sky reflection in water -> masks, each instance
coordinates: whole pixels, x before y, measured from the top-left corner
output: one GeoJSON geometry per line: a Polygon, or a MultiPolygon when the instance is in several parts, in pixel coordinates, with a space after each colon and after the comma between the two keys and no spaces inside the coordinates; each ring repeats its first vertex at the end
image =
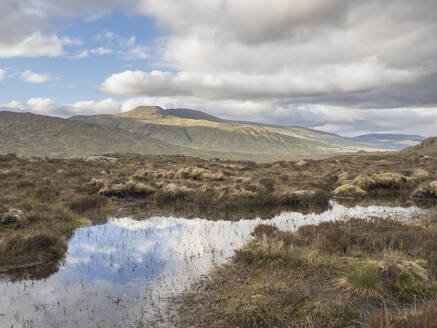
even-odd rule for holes
{"type": "Polygon", "coordinates": [[[176,295],[186,289],[203,275],[207,273],[216,265],[222,264],[250,239],[250,234],[259,223],[273,224],[284,230],[293,230],[302,225],[353,217],[367,218],[375,216],[405,220],[423,213],[416,208],[362,207],[346,208],[334,203],[332,209],[320,214],[303,215],[295,212],[283,213],[270,220],[210,221],[198,219],[184,219],[168,217],[155,217],[149,220],[137,221],[128,218],[112,219],[104,225],[79,228],[70,241],[66,261],[59,271],[47,279],[38,281],[25,280],[18,282],[11,282],[6,279],[0,280],[0,321],[4,327],[90,327],[136,327],[140,322],[168,326],[165,322],[171,310],[168,306],[167,298],[176,295]]]}

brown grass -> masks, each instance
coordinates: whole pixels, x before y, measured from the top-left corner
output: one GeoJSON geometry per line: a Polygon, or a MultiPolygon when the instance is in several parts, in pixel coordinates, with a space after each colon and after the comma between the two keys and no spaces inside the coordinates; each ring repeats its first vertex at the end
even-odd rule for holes
{"type": "MultiPolygon", "coordinates": [[[[307,160],[303,162],[284,161],[259,164],[247,161],[207,160],[184,156],[117,154],[109,154],[119,158],[119,162],[89,161],[78,159],[20,158],[12,154],[0,155],[0,190],[6,190],[0,196],[0,213],[12,209],[24,210],[27,216],[18,225],[0,226],[0,243],[4,244],[17,235],[45,231],[50,228],[64,245],[83,218],[101,222],[114,213],[121,206],[129,210],[126,215],[137,214],[143,217],[160,214],[175,214],[189,217],[198,216],[214,219],[231,219],[260,217],[269,218],[285,209],[292,210],[319,211],[328,208],[331,192],[343,182],[344,177],[352,181],[360,175],[370,177],[376,174],[387,172],[400,173],[408,178],[417,169],[427,170],[431,174],[425,183],[437,179],[437,162],[426,159],[420,153],[365,156],[345,156],[322,160],[307,160]],[[112,188],[116,185],[127,186],[121,193],[107,193],[105,197],[98,192],[103,188],[112,188]],[[177,186],[171,190],[170,185],[177,186]]],[[[397,189],[379,187],[375,190],[369,190],[368,196],[362,202],[381,202],[387,199],[388,204],[410,204],[408,198],[417,185],[408,183],[397,189]]],[[[360,246],[361,232],[356,236],[347,234],[343,236],[332,227],[323,247],[331,248],[330,239],[338,238],[341,242],[334,244],[346,253],[360,246]]],[[[408,248],[411,242],[411,232],[403,231],[399,236],[391,236],[390,246],[383,238],[376,241],[374,247],[408,248]]],[[[437,268],[437,254],[434,250],[426,253],[427,259],[437,268]]],[[[2,259],[5,264],[19,261],[11,257],[2,259]]],[[[371,238],[371,234],[364,233],[365,238],[371,238]]],[[[426,243],[435,243],[426,237],[426,243]]]]}
{"type": "Polygon", "coordinates": [[[254,229],[255,240],[237,252],[231,263],[215,271],[211,279],[205,280],[196,286],[197,292],[188,292],[178,300],[180,312],[179,326],[214,327],[407,327],[435,327],[436,307],[432,301],[437,294],[437,283],[435,274],[434,255],[436,250],[437,228],[434,217],[419,224],[403,224],[396,221],[376,219],[370,220],[352,219],[346,222],[329,222],[302,227],[296,232],[282,232],[265,224],[254,229]],[[414,307],[417,312],[410,312],[414,307]]]}

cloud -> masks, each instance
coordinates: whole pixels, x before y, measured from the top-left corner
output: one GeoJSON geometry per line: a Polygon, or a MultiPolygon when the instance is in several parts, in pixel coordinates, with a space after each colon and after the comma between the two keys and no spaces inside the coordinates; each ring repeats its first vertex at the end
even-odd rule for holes
{"type": "Polygon", "coordinates": [[[51,99],[49,98],[31,98],[26,102],[27,108],[31,111],[36,113],[49,114],[55,114],[56,112],[57,106],[55,102],[51,99]]]}
{"type": "Polygon", "coordinates": [[[84,101],[78,102],[74,104],[66,106],[66,108],[72,115],[77,114],[108,114],[119,113],[121,108],[120,103],[110,98],[103,100],[99,102],[91,101],[84,101]]]}
{"type": "Polygon", "coordinates": [[[383,66],[374,58],[369,58],[357,63],[322,67],[317,70],[307,72],[296,70],[293,73],[289,71],[283,71],[272,74],[244,74],[240,72],[232,72],[212,74],[189,72],[184,71],[176,74],[160,71],[154,71],[150,73],[139,71],[126,71],[107,78],[101,86],[100,91],[108,94],[129,95],[166,96],[178,95],[197,96],[207,99],[250,99],[303,97],[308,95],[329,94],[337,92],[362,92],[382,87],[388,84],[405,83],[412,82],[417,78],[417,74],[408,71],[396,70],[383,66]]]}
{"type": "Polygon", "coordinates": [[[109,98],[99,101],[82,101],[71,104],[63,105],[57,104],[52,98],[32,98],[27,100],[24,105],[19,101],[14,100],[8,103],[9,104],[0,105],[0,108],[10,110],[26,110],[37,114],[55,116],[68,117],[73,115],[108,114],[119,113],[121,110],[122,104],[115,100],[109,98]]]}
{"type": "Polygon", "coordinates": [[[103,47],[98,47],[100,48],[92,49],[90,52],[97,55],[105,55],[110,54],[114,52],[112,49],[110,49],[103,47]]]}
{"type": "Polygon", "coordinates": [[[129,71],[109,77],[101,87],[107,93],[149,96],[153,94],[169,96],[192,95],[207,99],[270,99],[272,105],[301,103],[376,108],[420,106],[437,104],[434,90],[437,84],[424,85],[423,81],[437,81],[437,43],[433,37],[437,32],[437,26],[432,14],[437,8],[437,3],[432,0],[425,0],[419,5],[407,0],[371,0],[364,2],[356,0],[272,0],[267,7],[264,0],[187,0],[182,3],[171,0],[143,0],[138,2],[138,11],[154,18],[159,26],[168,34],[162,49],[162,62],[178,73],[171,76],[166,75],[165,81],[148,72],[133,74],[129,71]],[[188,78],[186,87],[178,81],[188,78]],[[149,84],[157,80],[161,88],[149,84]],[[132,87],[133,92],[126,89],[124,83],[132,87]],[[411,97],[402,97],[406,92],[411,97]]]}
{"type": "Polygon", "coordinates": [[[145,59],[149,58],[149,47],[145,46],[135,46],[126,50],[122,50],[118,51],[118,53],[123,59],[130,60],[141,59],[145,59]]]}
{"type": "Polygon", "coordinates": [[[65,0],[1,0],[0,5],[0,46],[0,58],[27,57],[36,57],[47,56],[52,57],[66,55],[65,47],[79,44],[79,41],[65,36],[60,36],[49,31],[53,30],[52,24],[57,20],[64,21],[69,19],[82,18],[87,21],[91,21],[112,13],[114,10],[126,8],[137,2],[133,0],[90,0],[85,3],[74,2],[65,0]]]}
{"type": "Polygon", "coordinates": [[[31,70],[26,70],[20,74],[21,79],[25,81],[26,82],[31,83],[38,84],[46,82],[53,79],[52,78],[50,75],[39,74],[29,71],[31,70]]]}
{"type": "Polygon", "coordinates": [[[104,40],[110,40],[114,38],[115,36],[115,34],[111,31],[107,29],[104,29],[102,32],[97,34],[95,38],[99,41],[104,40]]]}
{"type": "Polygon", "coordinates": [[[39,57],[43,56],[56,57],[64,54],[64,50],[63,47],[67,45],[77,44],[78,41],[66,37],[60,38],[55,35],[44,35],[40,33],[35,33],[15,43],[10,43],[0,42],[0,58],[25,57],[39,57]]]}
{"type": "Polygon", "coordinates": [[[0,69],[0,82],[3,81],[4,77],[5,79],[6,74],[6,70],[2,69],[0,69]]]}
{"type": "Polygon", "coordinates": [[[20,110],[24,109],[24,107],[22,103],[19,101],[13,100],[6,104],[0,105],[1,108],[3,108],[11,110],[20,110]]]}
{"type": "Polygon", "coordinates": [[[69,57],[73,59],[78,59],[87,58],[89,55],[89,50],[87,49],[85,49],[80,51],[76,54],[69,57]]]}
{"type": "MultiPolygon", "coordinates": [[[[437,29],[435,18],[437,4],[436,0],[423,0],[419,3],[408,0],[270,0],[267,6],[265,0],[90,0],[84,3],[61,0],[2,0],[0,4],[0,30],[9,32],[0,34],[0,57],[29,56],[65,56],[67,47],[78,43],[74,39],[54,34],[51,25],[54,19],[80,18],[92,21],[117,10],[152,19],[160,30],[160,37],[146,46],[136,44],[136,37],[124,38],[109,30],[103,30],[96,38],[104,49],[113,50],[115,54],[125,59],[147,60],[148,66],[155,65],[156,69],[144,72],[139,69],[111,71],[98,87],[99,92],[135,98],[119,104],[123,110],[131,103],[166,104],[194,108],[230,118],[289,124],[301,124],[351,134],[355,131],[413,131],[431,134],[437,108],[437,29]]],[[[97,50],[89,48],[76,53],[76,58],[98,55],[97,50]]],[[[56,113],[70,113],[75,108],[70,106],[57,106],[56,113]]],[[[99,105],[88,103],[91,111],[99,105]]],[[[77,110],[86,111],[84,106],[77,110]]]]}

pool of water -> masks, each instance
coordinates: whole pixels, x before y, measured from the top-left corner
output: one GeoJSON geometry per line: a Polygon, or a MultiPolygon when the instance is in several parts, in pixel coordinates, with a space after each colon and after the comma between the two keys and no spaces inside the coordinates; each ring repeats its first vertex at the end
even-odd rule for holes
{"type": "Polygon", "coordinates": [[[423,211],[415,207],[408,208],[375,206],[347,208],[332,202],[332,208],[320,214],[303,214],[295,212],[285,212],[269,220],[214,221],[168,217],[156,217],[142,221],[136,221],[129,218],[111,219],[104,225],[84,227],[76,230],[68,245],[68,253],[58,272],[43,280],[28,280],[12,281],[5,276],[0,278],[0,327],[140,327],[159,326],[168,327],[168,317],[176,315],[167,299],[190,288],[198,279],[226,261],[251,238],[250,234],[259,223],[274,225],[283,230],[294,230],[303,225],[345,219],[349,217],[367,218],[380,217],[406,220],[423,215],[423,211]]]}

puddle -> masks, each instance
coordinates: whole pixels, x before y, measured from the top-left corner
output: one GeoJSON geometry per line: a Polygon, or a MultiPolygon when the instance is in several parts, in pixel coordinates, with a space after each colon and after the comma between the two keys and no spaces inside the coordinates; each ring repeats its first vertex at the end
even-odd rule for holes
{"type": "Polygon", "coordinates": [[[415,207],[408,208],[372,206],[347,208],[332,202],[332,208],[320,214],[302,214],[288,211],[269,220],[213,221],[164,217],[156,217],[142,221],[136,221],[128,218],[112,219],[104,225],[79,228],[69,242],[68,255],[57,273],[44,280],[26,280],[12,282],[4,278],[0,281],[0,321],[3,327],[139,327],[160,326],[167,327],[166,318],[173,314],[167,300],[188,288],[204,274],[209,273],[214,266],[222,264],[250,239],[250,234],[259,223],[272,224],[283,230],[293,230],[305,224],[315,224],[323,221],[338,220],[349,217],[369,218],[374,216],[406,220],[420,215],[424,212],[415,207]]]}

